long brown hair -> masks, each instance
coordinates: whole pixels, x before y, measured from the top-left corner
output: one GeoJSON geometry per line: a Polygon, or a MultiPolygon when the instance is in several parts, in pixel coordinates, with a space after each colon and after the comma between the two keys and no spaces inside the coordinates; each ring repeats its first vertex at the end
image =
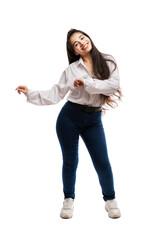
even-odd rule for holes
{"type": "MultiPolygon", "coordinates": [[[[114,65],[115,67],[113,71],[115,71],[117,67],[117,66],[116,62],[111,59],[107,58],[111,55],[107,54],[105,54],[105,55],[98,50],[94,44],[91,38],[84,32],[80,30],[74,29],[70,29],[67,34],[67,39],[66,43],[67,53],[69,64],[70,64],[76,61],[80,58],[80,55],[75,55],[74,50],[70,42],[70,38],[73,33],[78,32],[79,32],[86,36],[90,39],[92,46],[92,48],[90,52],[93,60],[93,63],[94,75],[100,80],[108,79],[109,78],[111,73],[109,67],[107,63],[107,61],[111,61],[114,65]]],[[[103,104],[105,105],[106,104],[111,107],[114,108],[118,105],[117,100],[122,100],[121,97],[122,97],[122,93],[121,89],[118,89],[116,92],[109,96],[104,96],[106,95],[101,94],[103,104]]],[[[108,110],[105,108],[103,108],[103,111],[108,110]]]]}

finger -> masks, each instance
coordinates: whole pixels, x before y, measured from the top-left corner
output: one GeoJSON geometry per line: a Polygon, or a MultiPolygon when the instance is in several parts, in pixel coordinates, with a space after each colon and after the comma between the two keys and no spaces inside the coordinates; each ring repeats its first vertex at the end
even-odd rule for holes
{"type": "Polygon", "coordinates": [[[20,92],[25,93],[25,91],[21,89],[18,89],[18,92],[20,93],[22,93],[20,92]]]}
{"type": "Polygon", "coordinates": [[[21,86],[17,87],[17,90],[23,90],[21,89],[25,90],[25,87],[24,86],[21,86]]]}
{"type": "Polygon", "coordinates": [[[25,91],[21,90],[21,92],[25,94],[25,91]]]}
{"type": "Polygon", "coordinates": [[[19,90],[20,89],[19,86],[14,90],[19,90]]]}
{"type": "Polygon", "coordinates": [[[20,89],[23,90],[21,89],[25,90],[25,87],[21,87],[17,88],[20,89]]]}

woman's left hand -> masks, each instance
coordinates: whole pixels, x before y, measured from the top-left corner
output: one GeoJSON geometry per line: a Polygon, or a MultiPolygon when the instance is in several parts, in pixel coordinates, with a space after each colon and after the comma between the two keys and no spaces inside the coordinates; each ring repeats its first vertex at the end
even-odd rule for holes
{"type": "Polygon", "coordinates": [[[83,78],[79,78],[75,80],[74,83],[74,87],[77,87],[84,86],[84,82],[83,78]]]}

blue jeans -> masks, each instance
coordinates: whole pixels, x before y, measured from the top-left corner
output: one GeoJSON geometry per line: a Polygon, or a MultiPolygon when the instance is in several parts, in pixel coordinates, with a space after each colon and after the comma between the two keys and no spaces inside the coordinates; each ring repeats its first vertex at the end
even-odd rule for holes
{"type": "Polygon", "coordinates": [[[115,195],[113,177],[112,171],[107,151],[107,147],[104,130],[101,118],[101,111],[89,113],[82,110],[73,105],[67,101],[62,108],[58,116],[56,124],[56,130],[57,134],[60,144],[62,152],[63,160],[62,175],[63,185],[64,199],[69,198],[75,198],[75,192],[76,172],[78,164],[78,157],[79,135],[82,138],[88,150],[93,163],[95,169],[98,175],[99,182],[101,187],[104,201],[114,199],[115,195]]]}

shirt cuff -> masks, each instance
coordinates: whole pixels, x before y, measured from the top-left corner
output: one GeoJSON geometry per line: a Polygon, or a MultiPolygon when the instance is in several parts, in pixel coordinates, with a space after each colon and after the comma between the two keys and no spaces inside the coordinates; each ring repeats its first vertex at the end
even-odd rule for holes
{"type": "Polygon", "coordinates": [[[29,93],[30,95],[33,91],[34,93],[34,90],[28,89],[28,93],[24,95],[27,97],[29,96],[29,93]]]}
{"type": "Polygon", "coordinates": [[[84,76],[83,77],[84,87],[94,83],[94,78],[93,80],[90,76],[86,75],[84,76]]]}

